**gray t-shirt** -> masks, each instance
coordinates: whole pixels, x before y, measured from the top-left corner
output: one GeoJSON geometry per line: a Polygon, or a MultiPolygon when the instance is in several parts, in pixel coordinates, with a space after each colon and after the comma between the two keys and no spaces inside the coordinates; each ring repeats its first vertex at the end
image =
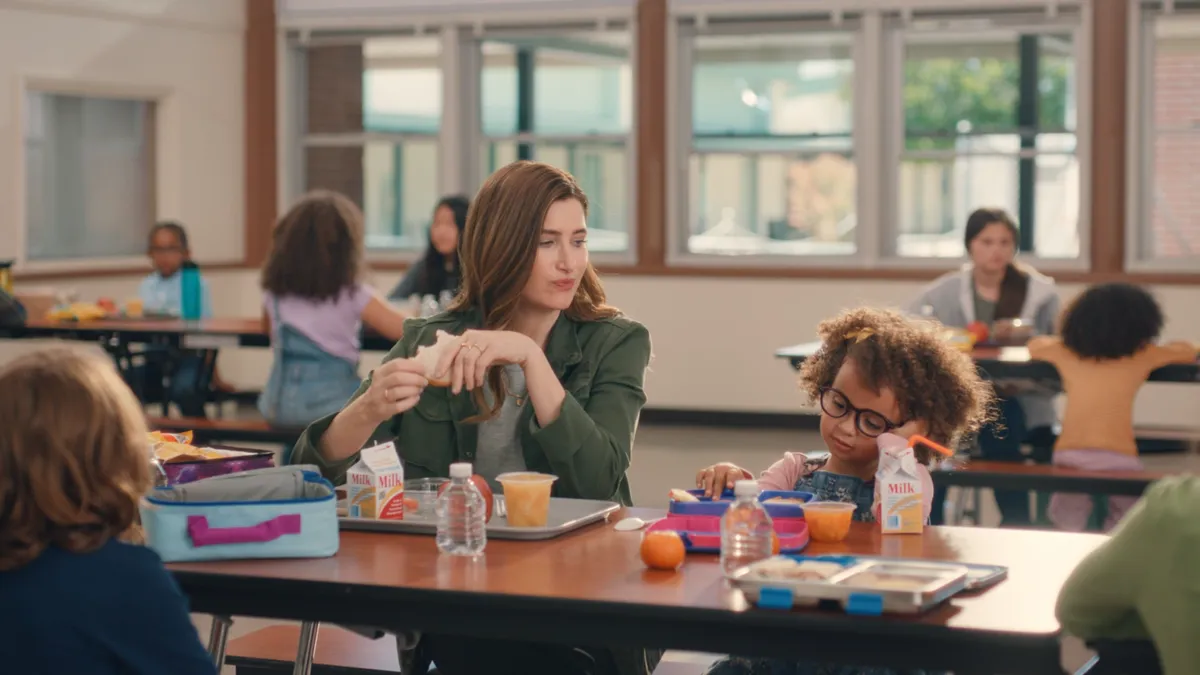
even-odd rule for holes
{"type": "MultiPolygon", "coordinates": [[[[527,403],[527,389],[523,370],[520,365],[511,364],[503,366],[503,377],[508,393],[497,416],[479,424],[474,472],[487,480],[494,491],[499,495],[501,488],[494,478],[502,473],[526,471],[526,467],[518,426],[523,408],[527,403]]],[[[490,406],[493,399],[489,388],[485,386],[485,399],[490,406]]]]}
{"type": "Polygon", "coordinates": [[[975,320],[984,324],[990,326],[994,323],[995,316],[996,302],[987,299],[981,296],[977,289],[972,285],[975,320]]]}

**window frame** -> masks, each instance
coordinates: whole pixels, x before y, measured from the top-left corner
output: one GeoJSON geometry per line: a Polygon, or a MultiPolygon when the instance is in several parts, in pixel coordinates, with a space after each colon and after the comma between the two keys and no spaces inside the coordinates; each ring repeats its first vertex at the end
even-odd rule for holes
{"type": "MultiPolygon", "coordinates": [[[[861,206],[864,202],[864,180],[873,162],[868,144],[863,143],[858,130],[865,110],[870,109],[869,77],[862,77],[859,65],[861,56],[867,47],[863,23],[870,15],[832,16],[827,12],[802,16],[792,11],[788,19],[769,22],[739,13],[730,19],[710,21],[707,17],[690,13],[674,14],[668,18],[667,59],[667,206],[665,260],[667,267],[739,268],[748,265],[789,269],[866,267],[870,265],[870,244],[863,235],[861,206]],[[764,34],[798,35],[843,32],[847,35],[853,70],[852,125],[847,153],[855,167],[855,211],[858,222],[854,238],[855,252],[849,255],[743,254],[694,253],[686,250],[690,234],[685,231],[691,220],[690,165],[694,149],[693,117],[694,109],[693,92],[695,39],[700,34],[719,36],[764,34]]],[[[743,154],[750,158],[768,156],[816,158],[817,153],[756,151],[743,154]]]]}
{"type": "MultiPolygon", "coordinates": [[[[477,153],[492,143],[511,143],[535,145],[539,142],[555,144],[571,143],[620,146],[625,154],[625,186],[627,202],[625,212],[627,247],[622,251],[591,251],[588,258],[596,265],[623,266],[635,265],[639,260],[637,210],[637,173],[636,114],[639,103],[637,81],[637,31],[636,18],[631,10],[623,16],[609,16],[588,21],[570,21],[548,22],[526,25],[509,25],[473,30],[472,47],[477,66],[466,75],[477,98],[475,115],[467,144],[477,153]],[[631,74],[631,127],[624,133],[575,134],[526,132],[516,131],[504,134],[488,134],[482,125],[482,50],[484,42],[513,40],[541,36],[560,36],[565,33],[583,33],[588,32],[625,32],[629,36],[628,64],[631,74]]],[[[464,170],[468,183],[475,186],[474,193],[487,177],[483,169],[482,157],[472,154],[472,161],[464,170]]]]}
{"type": "MultiPolygon", "coordinates": [[[[447,194],[444,161],[447,154],[442,148],[446,135],[446,106],[458,102],[447,90],[447,40],[443,26],[427,32],[423,27],[401,25],[384,31],[352,26],[352,33],[311,35],[305,30],[289,30],[279,41],[279,60],[277,95],[281,102],[277,110],[278,135],[285,141],[279,144],[279,214],[285,213],[306,191],[305,155],[309,148],[330,147],[361,147],[365,154],[368,143],[397,144],[406,141],[432,142],[437,145],[439,158],[437,189],[438,196],[447,194]],[[377,37],[422,39],[437,38],[440,44],[436,60],[442,76],[443,111],[437,133],[361,131],[311,133],[307,131],[307,61],[309,47],[357,45],[364,49],[366,40],[377,37]]],[[[413,249],[373,248],[367,245],[364,258],[369,262],[412,264],[424,254],[424,246],[413,249]]],[[[369,64],[364,56],[364,75],[369,64]]]]}
{"type": "Polygon", "coordinates": [[[16,197],[13,201],[11,249],[5,252],[0,247],[0,257],[11,258],[23,273],[44,274],[71,272],[82,267],[102,271],[145,267],[145,253],[115,256],[88,256],[73,258],[32,260],[28,254],[28,182],[25,134],[30,122],[26,116],[26,97],[32,92],[44,94],[90,98],[120,99],[142,102],[150,105],[152,120],[151,141],[153,145],[148,173],[150,184],[150,212],[154,220],[147,224],[147,232],[153,222],[164,218],[164,202],[173,201],[174,194],[163,195],[164,176],[173,173],[177,164],[164,149],[170,136],[165,133],[163,120],[171,117],[172,91],[169,87],[104,81],[92,81],[24,73],[17,77],[13,91],[16,149],[13,155],[16,197]]]}
{"type": "MultiPolygon", "coordinates": [[[[1056,13],[1054,17],[1037,17],[1031,13],[989,14],[984,16],[991,22],[974,30],[953,30],[956,38],[987,33],[999,29],[1018,30],[1023,34],[1072,34],[1077,84],[1075,98],[1077,102],[1089,102],[1076,108],[1075,141],[1074,157],[1079,166],[1079,191],[1078,222],[1079,252],[1074,258],[1048,258],[1032,253],[1021,252],[1018,257],[1041,271],[1087,272],[1090,268],[1091,244],[1091,168],[1090,155],[1091,133],[1091,11],[1085,2],[1077,7],[1077,18],[1056,13]]],[[[905,15],[893,13],[886,17],[885,38],[891,66],[885,74],[887,92],[885,145],[889,157],[895,157],[885,165],[882,199],[896,213],[900,204],[899,187],[901,166],[907,154],[904,149],[907,141],[903,95],[905,58],[905,36],[912,31],[905,15]]],[[[897,223],[882,219],[883,228],[877,233],[880,249],[879,266],[890,269],[939,268],[955,269],[968,259],[966,255],[951,257],[900,256],[894,251],[899,233],[897,223]]],[[[956,12],[939,12],[935,18],[950,21],[968,21],[972,18],[956,12]]],[[[1030,155],[1035,159],[1043,154],[1035,149],[1030,155]]],[[[1020,157],[1027,153],[1019,152],[1012,157],[1020,157]]]]}
{"type": "MultiPolygon", "coordinates": [[[[1132,0],[1129,6],[1127,62],[1125,191],[1126,195],[1124,268],[1126,272],[1143,273],[1195,274],[1200,267],[1200,253],[1174,258],[1161,258],[1149,255],[1146,229],[1154,220],[1154,199],[1147,197],[1154,192],[1155,178],[1156,144],[1160,133],[1155,123],[1155,64],[1157,51],[1156,26],[1161,18],[1180,13],[1200,20],[1200,2],[1183,3],[1178,0],[1174,3],[1148,0],[1132,0]]],[[[1196,128],[1193,133],[1200,134],[1200,128],[1196,128]]],[[[1186,133],[1179,130],[1167,130],[1171,132],[1186,133]]]]}
{"type": "MultiPolygon", "coordinates": [[[[636,114],[638,104],[636,19],[632,2],[628,7],[619,6],[583,11],[554,8],[540,16],[506,15],[479,20],[469,27],[440,16],[436,23],[422,24],[411,17],[367,25],[351,20],[319,25],[321,29],[339,29],[353,32],[309,35],[308,30],[289,25],[279,48],[278,97],[277,121],[283,141],[279,150],[279,207],[281,214],[305,192],[304,153],[311,146],[362,146],[374,141],[434,140],[439,144],[438,195],[463,193],[474,196],[484,179],[480,151],[490,141],[599,142],[621,141],[625,151],[628,246],[623,252],[596,252],[591,255],[593,262],[604,265],[634,265],[638,259],[636,114]],[[629,33],[629,66],[634,84],[631,90],[632,120],[627,134],[572,135],[535,133],[488,136],[483,131],[481,106],[482,44],[489,39],[549,35],[596,30],[623,30],[629,33]],[[361,44],[370,37],[423,37],[436,36],[440,39],[439,61],[442,78],[442,112],[438,134],[373,132],[333,133],[307,133],[305,110],[307,48],[311,46],[361,44]]],[[[410,265],[421,257],[423,249],[367,249],[366,260],[386,267],[410,265]]]]}

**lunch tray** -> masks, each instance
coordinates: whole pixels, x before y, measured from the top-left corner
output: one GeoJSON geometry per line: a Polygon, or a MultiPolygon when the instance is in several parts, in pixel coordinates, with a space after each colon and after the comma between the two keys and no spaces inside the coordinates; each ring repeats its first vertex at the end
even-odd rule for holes
{"type": "MultiPolygon", "coordinates": [[[[690,516],[670,513],[666,518],[656,521],[646,531],[676,531],[683,540],[687,552],[719,553],[721,544],[720,516],[690,516]]],[[[803,550],[809,542],[808,526],[805,520],[798,518],[775,518],[772,522],[779,540],[781,553],[795,553],[803,550]]]]}
{"type": "Polygon", "coordinates": [[[818,555],[814,556],[785,556],[796,561],[832,562],[842,566],[843,570],[824,580],[755,579],[753,564],[734,571],[728,575],[731,584],[742,591],[758,607],[768,609],[786,609],[833,604],[839,605],[846,613],[860,615],[878,615],[886,613],[914,614],[926,611],[958,593],[986,588],[1006,578],[1007,568],[1000,566],[865,556],[818,555]],[[927,583],[908,589],[890,589],[852,583],[855,577],[871,573],[922,577],[927,583]]]}
{"type": "MultiPolygon", "coordinates": [[[[697,502],[679,502],[671,500],[668,510],[671,514],[705,516],[722,516],[735,498],[732,490],[725,490],[719,498],[705,497],[702,488],[686,491],[701,500],[697,502]]],[[[766,503],[770,499],[780,497],[798,499],[808,502],[813,499],[813,493],[797,491],[763,491],[759,496],[759,501],[763,503],[769,515],[773,518],[803,518],[803,506],[792,504],[766,503]]]]}
{"type": "MultiPolygon", "coordinates": [[[[489,539],[526,540],[542,540],[551,539],[591,524],[606,520],[608,516],[622,508],[618,503],[609,501],[551,498],[547,523],[545,527],[513,527],[508,524],[506,517],[495,513],[485,529],[489,539]]],[[[411,516],[407,514],[404,520],[380,520],[345,517],[339,517],[340,529],[390,533],[436,535],[437,524],[435,515],[411,516]]]]}

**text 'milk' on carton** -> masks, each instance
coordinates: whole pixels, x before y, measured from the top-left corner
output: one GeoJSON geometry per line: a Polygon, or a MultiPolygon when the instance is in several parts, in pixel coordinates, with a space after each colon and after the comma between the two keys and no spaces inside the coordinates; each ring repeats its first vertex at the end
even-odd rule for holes
{"type": "Polygon", "coordinates": [[[402,520],[404,516],[403,496],[404,484],[404,471],[394,443],[389,442],[361,450],[359,461],[347,471],[346,478],[348,513],[350,517],[386,520],[402,520]]]}

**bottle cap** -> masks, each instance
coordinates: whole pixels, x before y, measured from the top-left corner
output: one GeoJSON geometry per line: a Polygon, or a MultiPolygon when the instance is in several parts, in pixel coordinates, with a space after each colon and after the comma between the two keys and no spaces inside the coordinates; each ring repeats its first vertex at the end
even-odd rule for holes
{"type": "Polygon", "coordinates": [[[735,483],[734,492],[736,497],[751,496],[755,496],[760,493],[760,489],[757,480],[740,480],[735,483]]]}
{"type": "Polygon", "coordinates": [[[452,463],[449,468],[450,477],[453,479],[457,478],[468,479],[472,477],[472,465],[469,463],[452,463]]]}

